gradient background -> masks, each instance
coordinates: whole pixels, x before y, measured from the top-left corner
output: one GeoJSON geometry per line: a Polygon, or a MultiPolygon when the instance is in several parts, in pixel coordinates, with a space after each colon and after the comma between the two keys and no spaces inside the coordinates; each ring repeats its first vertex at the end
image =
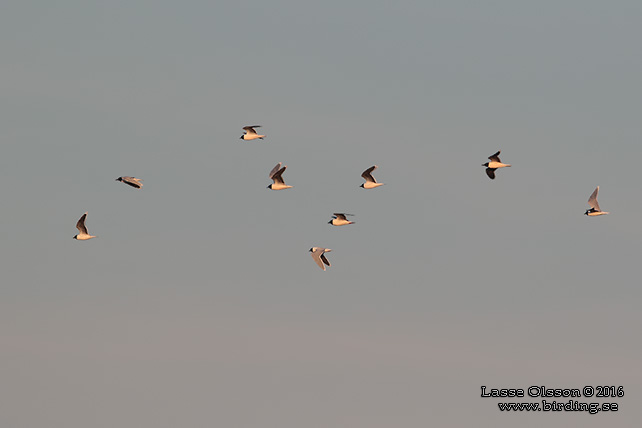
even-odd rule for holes
{"type": "Polygon", "coordinates": [[[642,4],[638,1],[338,1],[117,1],[7,1],[0,6],[1,95],[0,160],[2,286],[0,290],[0,426],[9,428],[206,427],[316,428],[337,427],[639,427],[642,423],[641,286],[640,113],[642,109],[642,4]],[[579,400],[619,403],[618,413],[501,413],[496,399],[480,398],[480,385],[498,388],[624,386],[624,398],[579,400]],[[279,160],[289,167],[283,178],[295,188],[271,193],[267,174],[279,160]],[[509,167],[490,182],[481,166],[499,148],[509,167]],[[307,252],[312,245],[332,248],[329,271],[320,271],[307,252]],[[359,188],[361,171],[376,163],[376,178],[387,185],[369,192],[359,188]],[[598,184],[604,217],[583,217],[589,195],[598,184]],[[327,224],[335,210],[355,213],[357,224],[336,229],[327,224]],[[92,242],[74,242],[75,223],[85,210],[92,242]],[[242,126],[262,124],[265,141],[242,142],[242,126]],[[113,180],[123,174],[145,179],[141,192],[113,180]]]}

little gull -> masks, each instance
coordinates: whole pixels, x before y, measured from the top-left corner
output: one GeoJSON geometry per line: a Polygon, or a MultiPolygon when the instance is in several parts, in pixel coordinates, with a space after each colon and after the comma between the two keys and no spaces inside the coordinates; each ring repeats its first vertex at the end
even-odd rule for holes
{"type": "Polygon", "coordinates": [[[123,176],[116,179],[116,180],[124,183],[137,189],[143,188],[143,184],[141,183],[142,179],[140,179],[133,177],[127,176],[123,176]]]}
{"type": "Polygon", "coordinates": [[[352,224],[355,222],[347,220],[346,216],[353,216],[353,214],[339,213],[334,213],[334,218],[330,221],[328,223],[334,226],[340,226],[352,224]]]}
{"type": "Polygon", "coordinates": [[[246,132],[239,138],[247,141],[257,139],[262,139],[266,136],[257,134],[255,128],[259,128],[261,126],[259,125],[255,125],[251,126],[246,126],[242,129],[246,132]]]}
{"type": "Polygon", "coordinates": [[[383,183],[378,183],[371,173],[379,167],[375,165],[365,170],[361,175],[361,176],[367,181],[359,186],[363,188],[366,189],[370,189],[378,187],[383,185],[383,183]]]}
{"type": "Polygon", "coordinates": [[[286,185],[282,177],[283,172],[286,170],[287,166],[281,167],[282,163],[280,162],[270,171],[269,176],[274,182],[267,187],[272,190],[281,190],[286,189],[294,187],[292,186],[286,185]]]}
{"type": "Polygon", "coordinates": [[[311,255],[316,264],[325,271],[326,269],[324,264],[330,267],[331,265],[325,256],[325,253],[333,250],[320,247],[313,247],[308,251],[312,253],[311,255]]]}
{"type": "Polygon", "coordinates": [[[79,231],[79,233],[73,237],[74,239],[79,240],[87,240],[97,237],[95,236],[89,235],[89,234],[85,225],[86,216],[89,213],[85,212],[78,221],[76,225],[76,227],[79,231]]]}
{"type": "Polygon", "coordinates": [[[499,168],[508,167],[512,166],[509,164],[505,164],[500,161],[499,155],[501,151],[501,149],[487,159],[491,161],[481,165],[487,167],[486,173],[490,179],[495,179],[495,170],[499,168]]]}
{"type": "Polygon", "coordinates": [[[601,211],[601,210],[598,203],[597,198],[599,190],[599,186],[598,185],[588,200],[588,203],[591,208],[590,210],[586,210],[585,215],[592,216],[596,216],[609,214],[609,212],[605,212],[601,211]]]}

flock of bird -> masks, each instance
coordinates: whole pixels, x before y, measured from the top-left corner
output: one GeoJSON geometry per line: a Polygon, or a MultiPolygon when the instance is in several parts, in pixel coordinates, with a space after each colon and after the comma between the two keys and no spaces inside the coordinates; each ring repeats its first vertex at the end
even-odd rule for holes
{"type": "MultiPolygon", "coordinates": [[[[266,188],[273,190],[282,190],[294,187],[286,184],[282,176],[287,167],[280,162],[269,172],[269,178],[274,182],[266,188]]],[[[498,169],[512,166],[501,162],[499,155],[502,151],[498,151],[489,157],[489,162],[482,164],[488,177],[493,180],[497,177],[494,172],[498,169]]],[[[333,250],[327,248],[319,247],[312,247],[309,251],[316,264],[325,271],[327,266],[331,266],[325,254],[333,250]]],[[[379,166],[374,165],[362,172],[361,177],[366,181],[359,186],[365,189],[374,189],[384,184],[376,181],[372,174],[379,166]]],[[[599,185],[589,197],[588,203],[591,208],[586,210],[585,215],[590,216],[598,216],[610,213],[601,210],[597,200],[599,185]]],[[[85,224],[87,213],[86,211],[78,221],[76,225],[79,233],[72,238],[78,240],[87,240],[97,237],[89,234],[85,224]]],[[[255,128],[259,128],[259,125],[243,127],[244,134],[239,138],[246,141],[258,139],[264,139],[265,135],[258,134],[255,128]]],[[[333,219],[327,223],[334,226],[343,226],[355,223],[346,217],[354,214],[342,213],[333,213],[333,219]]],[[[142,180],[131,176],[122,176],[115,179],[136,189],[143,188],[142,180]]]]}

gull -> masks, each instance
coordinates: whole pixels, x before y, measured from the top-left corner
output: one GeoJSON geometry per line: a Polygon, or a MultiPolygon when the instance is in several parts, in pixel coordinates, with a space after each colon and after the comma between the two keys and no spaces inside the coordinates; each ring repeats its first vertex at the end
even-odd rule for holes
{"type": "Polygon", "coordinates": [[[592,216],[596,216],[609,214],[609,212],[605,212],[601,211],[601,210],[598,203],[597,198],[599,190],[599,186],[597,186],[593,193],[591,195],[588,200],[588,204],[591,206],[591,210],[586,210],[585,215],[592,216]]]}
{"type": "Polygon", "coordinates": [[[279,190],[291,188],[294,186],[285,185],[282,175],[287,166],[281,167],[282,163],[280,162],[269,172],[269,177],[275,182],[267,187],[272,190],[279,190]]]}
{"type": "Polygon", "coordinates": [[[74,239],[81,240],[88,240],[92,238],[95,238],[96,236],[89,235],[89,234],[85,225],[86,216],[89,213],[85,212],[78,221],[76,225],[76,227],[79,231],[81,233],[79,233],[73,237],[74,239]]]}
{"type": "Polygon", "coordinates": [[[313,247],[308,251],[312,253],[311,255],[316,264],[325,271],[326,269],[324,264],[330,267],[331,265],[325,256],[325,253],[333,250],[320,247],[313,247]]]}
{"type": "Polygon", "coordinates": [[[491,161],[481,165],[487,167],[486,173],[490,179],[495,179],[495,170],[499,168],[508,167],[512,166],[509,164],[505,164],[500,161],[499,156],[501,149],[487,159],[491,161]]]}
{"type": "Polygon", "coordinates": [[[257,134],[257,133],[255,129],[256,128],[262,127],[259,125],[255,125],[251,126],[246,126],[242,129],[246,132],[239,138],[247,141],[257,139],[262,139],[266,136],[257,134]]]}
{"type": "Polygon", "coordinates": [[[378,183],[371,173],[379,167],[375,165],[365,170],[361,175],[361,176],[367,181],[359,186],[363,188],[366,189],[370,189],[378,187],[383,185],[383,183],[378,183]]]}
{"type": "Polygon", "coordinates": [[[353,216],[353,214],[339,213],[334,213],[334,218],[330,221],[328,223],[334,226],[340,226],[352,224],[355,222],[347,220],[346,216],[353,216]]]}
{"type": "Polygon", "coordinates": [[[144,180],[133,177],[127,176],[123,176],[116,179],[116,180],[124,183],[137,189],[139,189],[143,187],[143,183],[139,183],[144,180]]]}

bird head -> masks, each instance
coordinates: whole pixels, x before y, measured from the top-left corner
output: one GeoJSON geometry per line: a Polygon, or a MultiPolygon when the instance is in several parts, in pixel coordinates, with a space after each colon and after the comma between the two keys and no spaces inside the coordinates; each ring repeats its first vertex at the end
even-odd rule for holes
{"type": "Polygon", "coordinates": [[[489,166],[489,165],[488,161],[487,163],[481,165],[487,167],[489,166]]]}

